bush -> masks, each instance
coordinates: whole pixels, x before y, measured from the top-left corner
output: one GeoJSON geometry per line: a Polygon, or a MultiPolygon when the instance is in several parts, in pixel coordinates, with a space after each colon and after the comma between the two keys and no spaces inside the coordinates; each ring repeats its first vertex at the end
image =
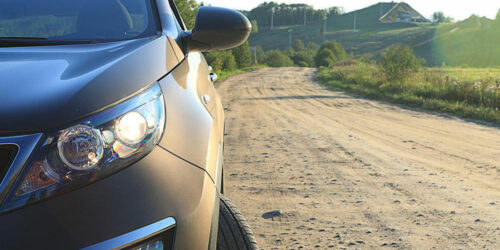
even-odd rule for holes
{"type": "Polygon", "coordinates": [[[357,57],[357,61],[358,60],[365,63],[370,64],[376,64],[376,61],[374,59],[374,55],[370,53],[364,53],[357,57]]]}
{"type": "Polygon", "coordinates": [[[256,52],[257,60],[259,64],[264,62],[265,58],[265,53],[262,48],[261,46],[257,46],[256,48],[256,52]]]}
{"type": "Polygon", "coordinates": [[[348,58],[349,59],[345,59],[336,63],[335,66],[350,66],[357,65],[361,63],[365,63],[364,62],[360,60],[360,61],[354,59],[348,58]]]}
{"type": "Polygon", "coordinates": [[[296,39],[293,45],[294,50],[298,52],[301,51],[303,51],[305,48],[304,44],[300,39],[296,39]]]}
{"type": "Polygon", "coordinates": [[[320,48],[317,53],[315,57],[315,62],[317,67],[326,66],[332,66],[338,61],[342,60],[346,58],[346,53],[341,44],[338,43],[334,41],[330,41],[332,42],[325,42],[320,48]]]}
{"type": "Polygon", "coordinates": [[[267,52],[266,52],[265,56],[264,63],[271,67],[282,67],[293,66],[293,62],[289,57],[279,50],[271,50],[267,52]]]}
{"type": "Polygon", "coordinates": [[[294,64],[295,64],[301,67],[313,67],[315,63],[314,61],[313,52],[309,51],[299,51],[298,53],[297,51],[293,57],[294,64]]]}
{"type": "Polygon", "coordinates": [[[214,52],[206,53],[206,57],[207,63],[213,67],[214,71],[218,72],[223,71],[229,71],[234,70],[238,67],[237,66],[235,59],[231,51],[218,51],[214,52]]]}
{"type": "Polygon", "coordinates": [[[382,70],[389,81],[402,80],[406,78],[412,73],[417,71],[421,67],[420,60],[416,57],[414,53],[408,46],[404,45],[397,45],[388,49],[388,51],[384,52],[382,56],[381,65],[382,70]]]}
{"type": "Polygon", "coordinates": [[[320,49],[317,53],[315,59],[316,66],[320,67],[323,66],[333,66],[336,62],[337,60],[334,54],[331,50],[327,49],[320,49]]]}
{"type": "Polygon", "coordinates": [[[296,52],[293,47],[287,47],[289,48],[285,49],[284,54],[290,58],[293,58],[296,52]]]}

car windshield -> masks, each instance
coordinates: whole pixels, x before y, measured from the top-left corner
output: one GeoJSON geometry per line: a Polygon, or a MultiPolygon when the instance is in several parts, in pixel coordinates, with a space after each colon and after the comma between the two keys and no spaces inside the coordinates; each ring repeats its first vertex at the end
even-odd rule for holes
{"type": "Polygon", "coordinates": [[[64,41],[71,42],[86,41],[90,42],[122,40],[155,35],[157,28],[150,0],[0,0],[0,40],[21,41],[64,41]]]}

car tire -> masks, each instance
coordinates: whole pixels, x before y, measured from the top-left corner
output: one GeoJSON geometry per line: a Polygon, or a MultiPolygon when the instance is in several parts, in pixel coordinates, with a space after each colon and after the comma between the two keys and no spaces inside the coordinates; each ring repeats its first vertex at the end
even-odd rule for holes
{"type": "Polygon", "coordinates": [[[242,213],[239,210],[230,200],[223,195],[220,198],[219,221],[217,243],[217,250],[254,250],[258,249],[257,243],[255,237],[242,213]]]}

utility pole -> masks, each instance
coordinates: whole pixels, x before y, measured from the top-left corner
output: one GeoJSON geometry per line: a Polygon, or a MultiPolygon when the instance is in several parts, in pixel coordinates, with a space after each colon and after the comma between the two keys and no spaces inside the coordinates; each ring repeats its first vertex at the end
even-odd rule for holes
{"type": "Polygon", "coordinates": [[[326,34],[327,22],[327,18],[326,16],[323,18],[324,22],[323,37],[323,41],[327,40],[326,39],[326,34]]]}
{"type": "Polygon", "coordinates": [[[306,24],[306,11],[307,11],[306,7],[304,7],[304,27],[306,24]]]}
{"type": "Polygon", "coordinates": [[[290,29],[288,30],[289,36],[289,47],[293,46],[292,45],[292,29],[290,29]]]}
{"type": "Polygon", "coordinates": [[[256,52],[257,51],[257,47],[250,47],[250,51],[252,51],[254,56],[254,61],[256,65],[258,64],[256,52]]]}
{"type": "Polygon", "coordinates": [[[270,12],[272,12],[271,19],[271,30],[275,29],[274,28],[274,17],[275,9],[276,8],[272,7],[272,11],[270,12]]]}
{"type": "Polygon", "coordinates": [[[356,31],[356,12],[354,12],[354,21],[353,30],[356,31]]]}

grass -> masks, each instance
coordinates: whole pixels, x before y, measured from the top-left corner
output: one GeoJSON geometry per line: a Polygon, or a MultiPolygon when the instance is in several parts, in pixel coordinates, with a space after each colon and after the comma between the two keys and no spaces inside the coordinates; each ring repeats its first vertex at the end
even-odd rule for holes
{"type": "Polygon", "coordinates": [[[240,74],[257,70],[263,68],[268,67],[265,65],[255,65],[257,66],[252,66],[240,69],[225,71],[217,72],[218,78],[220,80],[236,75],[240,74]]]}
{"type": "Polygon", "coordinates": [[[394,82],[388,82],[378,66],[355,61],[343,62],[332,68],[321,68],[318,73],[317,78],[322,84],[332,88],[354,93],[367,97],[424,109],[452,114],[460,117],[481,120],[500,124],[500,69],[496,68],[424,68],[405,80],[394,82]]]}
{"type": "Polygon", "coordinates": [[[496,65],[500,65],[500,48],[498,44],[500,40],[500,20],[492,20],[485,18],[476,16],[472,16],[467,19],[457,23],[445,25],[441,25],[436,29],[433,38],[423,43],[417,44],[412,46],[418,56],[425,58],[430,65],[435,65],[439,66],[443,64],[455,66],[486,67],[490,67],[496,65]]]}

